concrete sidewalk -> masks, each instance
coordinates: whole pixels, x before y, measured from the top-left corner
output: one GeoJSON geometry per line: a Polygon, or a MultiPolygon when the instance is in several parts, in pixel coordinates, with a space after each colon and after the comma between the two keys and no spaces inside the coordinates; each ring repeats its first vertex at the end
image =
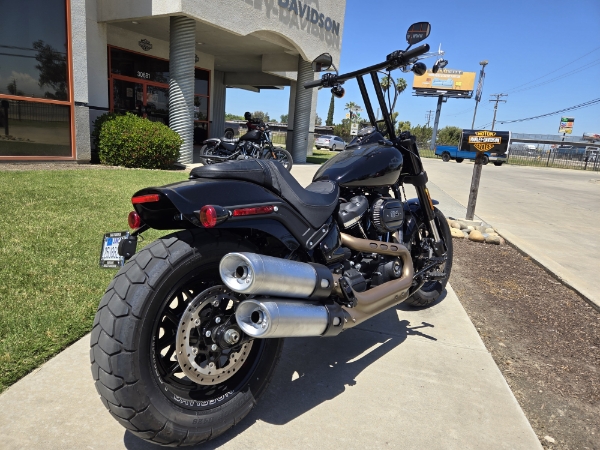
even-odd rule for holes
{"type": "MultiPolygon", "coordinates": [[[[431,308],[420,310],[398,306],[335,338],[291,338],[286,341],[284,352],[273,381],[265,395],[246,419],[218,439],[196,448],[263,449],[349,448],[500,449],[541,449],[541,445],[507,384],[453,291],[450,287],[444,298],[431,308]]],[[[0,449],[156,449],[161,447],[146,443],[126,431],[111,417],[98,398],[89,368],[89,336],[87,336],[14,385],[0,396],[0,449]]]]}

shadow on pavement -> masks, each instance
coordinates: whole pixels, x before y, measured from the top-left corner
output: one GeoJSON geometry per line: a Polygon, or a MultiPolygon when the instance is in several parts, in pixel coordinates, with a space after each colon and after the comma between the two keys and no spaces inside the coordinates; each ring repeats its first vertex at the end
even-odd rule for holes
{"type": "MultiPolygon", "coordinates": [[[[348,386],[356,386],[356,377],[369,366],[403,343],[410,335],[436,341],[435,337],[428,334],[428,329],[434,330],[435,326],[425,322],[412,326],[409,320],[400,320],[403,311],[414,311],[418,309],[401,304],[388,310],[337,337],[321,339],[317,338],[290,338],[285,341],[282,356],[272,381],[266,392],[252,411],[241,423],[214,440],[191,448],[204,449],[213,449],[223,445],[252,426],[255,422],[260,421],[275,425],[284,425],[321,404],[333,399],[344,392],[348,386]]],[[[124,446],[131,450],[146,450],[165,448],[142,440],[127,431],[124,436],[124,446]]],[[[430,307],[440,303],[446,296],[446,292],[430,307]]]]}

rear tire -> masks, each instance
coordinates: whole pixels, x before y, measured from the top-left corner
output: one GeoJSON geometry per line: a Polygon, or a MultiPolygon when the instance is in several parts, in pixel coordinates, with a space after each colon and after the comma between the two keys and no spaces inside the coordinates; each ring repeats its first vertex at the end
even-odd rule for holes
{"type": "Polygon", "coordinates": [[[450,159],[450,154],[446,152],[445,151],[442,155],[442,161],[447,162],[449,162],[451,158],[450,159]]]}
{"type": "MultiPolygon", "coordinates": [[[[241,359],[242,350],[237,350],[235,363],[221,363],[207,369],[208,359],[203,361],[205,371],[218,369],[224,381],[207,380],[204,384],[193,383],[183,372],[177,358],[175,341],[183,322],[179,321],[194,298],[211,286],[220,284],[217,264],[226,253],[237,251],[257,251],[253,245],[233,235],[192,230],[171,234],[150,244],[134,256],[119,272],[109,286],[100,303],[92,331],[90,356],[96,388],[104,405],[116,420],[138,437],[161,445],[182,446],[199,444],[218,436],[243,419],[251,410],[270,382],[283,345],[283,339],[258,339],[245,347],[248,353],[245,360],[241,359]]],[[[210,325],[211,318],[223,313],[231,315],[234,310],[229,301],[216,303],[209,301],[201,308],[212,308],[211,315],[201,321],[210,325]]],[[[209,358],[202,346],[197,358],[209,358]]]]}
{"type": "MultiPolygon", "coordinates": [[[[427,281],[407,299],[404,303],[411,306],[418,307],[425,307],[430,305],[438,299],[446,287],[451,273],[453,253],[453,247],[450,229],[447,221],[443,213],[436,208],[435,211],[435,221],[445,247],[447,259],[443,266],[444,278],[440,280],[427,281]]],[[[424,228],[424,223],[420,225],[424,228]]]]}
{"type": "Polygon", "coordinates": [[[199,154],[202,164],[207,165],[218,163],[220,161],[210,159],[209,156],[212,155],[218,155],[218,149],[213,143],[208,145],[204,145],[200,150],[199,154]]]}
{"type": "Polygon", "coordinates": [[[336,151],[336,145],[334,144],[333,146],[332,144],[331,151],[336,151]]]}
{"type": "Polygon", "coordinates": [[[456,158],[456,162],[459,163],[461,163],[465,160],[462,158],[456,158]]]}
{"type": "Polygon", "coordinates": [[[482,159],[482,163],[483,165],[487,165],[489,162],[489,157],[487,155],[483,155],[482,159]]]}
{"type": "Polygon", "coordinates": [[[503,162],[494,162],[494,165],[497,166],[502,166],[503,162]]]}

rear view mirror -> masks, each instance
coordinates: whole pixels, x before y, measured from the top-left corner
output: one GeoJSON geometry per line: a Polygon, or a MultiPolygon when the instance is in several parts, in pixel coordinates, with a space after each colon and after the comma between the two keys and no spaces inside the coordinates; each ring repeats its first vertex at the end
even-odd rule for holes
{"type": "Polygon", "coordinates": [[[329,70],[333,63],[331,55],[327,53],[323,53],[313,60],[312,65],[312,70],[317,73],[320,72],[329,70]]]}
{"type": "Polygon", "coordinates": [[[448,62],[447,60],[441,58],[437,60],[432,68],[432,72],[435,74],[436,73],[441,69],[445,68],[447,66],[448,62]]]}
{"type": "Polygon", "coordinates": [[[428,22],[419,22],[411,25],[408,30],[406,36],[407,42],[409,45],[413,45],[424,40],[429,36],[431,27],[428,22]]]}

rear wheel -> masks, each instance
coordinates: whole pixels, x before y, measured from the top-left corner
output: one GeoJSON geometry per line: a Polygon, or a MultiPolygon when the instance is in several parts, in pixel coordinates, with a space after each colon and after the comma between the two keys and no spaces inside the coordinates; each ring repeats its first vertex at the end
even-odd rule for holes
{"type": "Polygon", "coordinates": [[[218,148],[215,144],[210,144],[202,146],[199,153],[200,157],[200,161],[205,165],[215,164],[220,161],[213,159],[211,159],[210,156],[220,156],[218,148]]]}
{"type": "Polygon", "coordinates": [[[482,163],[483,165],[487,165],[489,162],[489,157],[487,155],[483,155],[482,158],[482,163]]]}
{"type": "MultiPolygon", "coordinates": [[[[425,307],[435,302],[444,290],[447,284],[451,273],[453,252],[452,239],[450,229],[447,221],[442,212],[436,208],[434,220],[443,243],[445,261],[432,267],[422,275],[419,285],[415,286],[411,289],[411,295],[405,302],[406,304],[417,307],[425,307]]],[[[411,253],[413,257],[413,261],[420,261],[415,266],[415,273],[419,272],[432,264],[427,256],[432,242],[432,238],[425,223],[419,223],[419,229],[411,243],[411,253]]]]}
{"type": "Polygon", "coordinates": [[[442,155],[442,160],[445,162],[449,162],[450,160],[450,154],[448,152],[444,152],[442,155]]]}
{"type": "Polygon", "coordinates": [[[91,359],[96,388],[105,406],[117,421],[140,438],[164,445],[178,446],[199,444],[220,435],[247,415],[270,382],[282,348],[283,339],[248,340],[235,325],[234,312],[243,298],[219,285],[218,263],[226,253],[237,251],[256,251],[253,245],[232,235],[207,233],[200,230],[175,233],[154,242],[135,255],[118,273],[101,300],[91,335],[91,359]],[[229,343],[224,340],[229,335],[229,343]]]}
{"type": "Polygon", "coordinates": [[[334,143],[331,148],[332,151],[336,151],[336,146],[334,143]]]}
{"type": "Polygon", "coordinates": [[[456,162],[459,163],[461,163],[465,160],[462,158],[456,158],[456,162]]]}
{"type": "Polygon", "coordinates": [[[494,162],[494,165],[496,166],[500,166],[504,163],[502,162],[494,162]]]}
{"type": "Polygon", "coordinates": [[[271,150],[267,151],[266,159],[276,160],[280,162],[288,171],[291,171],[293,164],[293,159],[291,154],[286,150],[282,148],[277,147],[273,147],[271,150]]]}

